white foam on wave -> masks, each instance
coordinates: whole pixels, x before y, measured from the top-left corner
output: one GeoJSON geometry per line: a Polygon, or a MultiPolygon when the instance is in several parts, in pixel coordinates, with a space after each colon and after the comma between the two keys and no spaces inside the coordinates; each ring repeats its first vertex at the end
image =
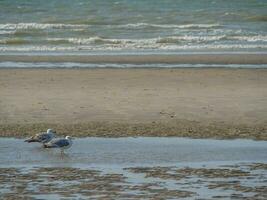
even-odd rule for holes
{"type": "Polygon", "coordinates": [[[103,38],[96,36],[95,37],[83,38],[47,38],[48,41],[64,41],[75,44],[84,45],[100,43],[107,44],[107,45],[110,44],[118,45],[123,44],[127,45],[128,44],[151,44],[156,43],[157,39],[158,38],[144,39],[113,39],[103,38]]]}
{"type": "Polygon", "coordinates": [[[191,42],[199,42],[214,41],[218,41],[226,38],[226,35],[210,36],[190,36],[184,35],[186,36],[174,36],[159,38],[155,41],[158,43],[175,43],[184,41],[191,42]]]}
{"type": "Polygon", "coordinates": [[[90,25],[78,24],[58,24],[40,23],[8,23],[6,24],[0,24],[0,30],[19,30],[36,29],[58,29],[79,28],[88,28],[89,26],[90,25]]]}
{"type": "Polygon", "coordinates": [[[184,45],[179,45],[159,44],[161,43],[147,45],[135,43],[133,44],[122,44],[118,45],[116,44],[94,45],[71,46],[30,46],[31,45],[23,46],[4,46],[0,47],[0,51],[5,52],[11,51],[14,52],[23,52],[40,51],[44,52],[46,51],[50,52],[63,51],[90,51],[94,50],[99,51],[106,51],[127,50],[208,50],[206,49],[213,50],[231,50],[246,49],[250,49],[267,50],[267,44],[255,44],[251,45],[247,44],[248,45],[236,44],[208,44],[190,45],[192,44],[184,45]]]}
{"type": "Polygon", "coordinates": [[[162,46],[161,49],[164,50],[207,50],[205,49],[214,50],[230,50],[247,49],[261,49],[259,50],[267,49],[267,45],[263,44],[254,45],[246,44],[247,45],[239,44],[208,44],[196,45],[192,45],[188,44],[190,45],[182,45],[180,46],[176,45],[162,46]]]}
{"type": "Polygon", "coordinates": [[[223,26],[219,24],[188,24],[186,25],[180,25],[179,28],[216,28],[217,27],[218,28],[223,26]]]}
{"type": "MultiPolygon", "coordinates": [[[[180,48],[180,46],[203,44],[203,45],[207,44],[216,46],[220,45],[231,46],[239,46],[240,48],[246,44],[223,44],[224,41],[231,40],[251,42],[267,42],[267,36],[232,36],[222,35],[212,36],[214,35],[208,36],[192,36],[182,35],[180,36],[173,36],[153,38],[139,39],[126,39],[106,38],[102,38],[97,36],[85,38],[47,38],[39,39],[38,42],[46,43],[57,44],[58,47],[63,44],[70,44],[82,46],[85,45],[94,45],[96,49],[96,45],[103,47],[105,46],[109,48],[111,44],[115,48],[124,48],[122,47],[129,48],[146,48],[160,48],[165,46],[169,46],[173,48],[172,46],[177,46],[174,48],[180,48]]],[[[35,41],[27,40],[20,38],[8,38],[6,39],[0,39],[0,44],[9,45],[9,44],[13,45],[30,44],[34,45],[35,41]]],[[[247,43],[247,45],[253,45],[248,43],[247,43]]]]}
{"type": "MultiPolygon", "coordinates": [[[[38,29],[66,29],[70,28],[75,29],[88,28],[92,26],[93,25],[81,24],[71,24],[51,23],[8,23],[6,24],[0,24],[0,30],[17,30],[38,29]]],[[[162,28],[179,28],[183,29],[200,28],[217,28],[222,26],[219,24],[188,24],[184,25],[174,24],[161,24],[141,23],[132,23],[134,24],[129,24],[109,25],[100,25],[98,26],[103,26],[119,28],[143,28],[147,27],[162,28]]]]}
{"type": "Polygon", "coordinates": [[[108,44],[118,44],[132,45],[136,44],[151,45],[159,43],[173,43],[175,44],[181,42],[197,42],[214,41],[218,41],[223,39],[227,36],[223,35],[219,35],[221,36],[180,36],[160,37],[156,38],[136,39],[115,39],[103,38],[96,36],[97,37],[81,38],[47,38],[48,41],[68,42],[70,43],[82,45],[93,44],[99,43],[108,44]]]}
{"type": "MultiPolygon", "coordinates": [[[[206,36],[198,36],[182,35],[180,36],[173,36],[153,38],[139,39],[122,39],[104,38],[98,37],[98,36],[86,38],[48,38],[45,40],[51,41],[62,42],[80,45],[85,45],[96,44],[107,45],[111,44],[116,45],[125,45],[125,47],[129,46],[142,45],[145,47],[161,44],[164,45],[164,44],[168,45],[189,44],[194,45],[191,43],[196,43],[217,42],[225,40],[234,40],[241,41],[254,42],[263,41],[263,42],[267,41],[267,36],[234,36],[220,35],[214,36],[216,35],[206,36]]],[[[217,45],[219,44],[215,44],[213,45],[217,45]]]]}
{"type": "Polygon", "coordinates": [[[266,42],[267,42],[267,35],[256,35],[254,36],[233,36],[229,37],[229,39],[233,39],[242,41],[255,42],[261,41],[266,42]]]}
{"type": "Polygon", "coordinates": [[[188,24],[184,25],[172,24],[160,24],[142,23],[132,23],[134,24],[130,24],[114,25],[110,25],[110,26],[122,28],[142,28],[147,27],[164,28],[179,28],[183,29],[198,28],[217,28],[222,26],[219,24],[188,24]]]}
{"type": "Polygon", "coordinates": [[[7,51],[18,52],[37,52],[39,51],[44,52],[49,51],[53,52],[58,51],[74,51],[83,50],[81,49],[76,47],[72,47],[54,46],[30,46],[26,45],[28,46],[16,46],[0,47],[0,51],[7,52],[7,51]]]}
{"type": "Polygon", "coordinates": [[[112,39],[108,40],[110,39],[106,39],[96,36],[95,37],[83,38],[47,38],[48,41],[65,42],[76,44],[84,45],[85,44],[93,44],[99,42],[109,42],[107,41],[111,42],[113,41],[112,39]]]}

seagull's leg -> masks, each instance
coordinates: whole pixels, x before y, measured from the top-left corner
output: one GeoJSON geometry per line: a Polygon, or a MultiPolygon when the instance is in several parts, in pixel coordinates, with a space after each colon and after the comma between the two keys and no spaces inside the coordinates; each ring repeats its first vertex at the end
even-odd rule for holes
{"type": "Polygon", "coordinates": [[[66,155],[63,148],[62,150],[61,148],[61,158],[64,159],[62,158],[66,157],[66,155]]]}
{"type": "Polygon", "coordinates": [[[64,154],[63,153],[63,149],[59,150],[61,151],[60,156],[62,159],[64,154]]]}

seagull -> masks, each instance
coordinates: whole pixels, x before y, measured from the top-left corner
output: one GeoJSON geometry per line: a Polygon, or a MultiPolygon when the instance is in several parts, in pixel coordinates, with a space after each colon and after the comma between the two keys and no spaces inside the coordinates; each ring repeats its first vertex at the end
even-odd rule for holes
{"type": "Polygon", "coordinates": [[[53,129],[48,129],[47,132],[45,132],[39,133],[35,135],[30,138],[25,140],[25,142],[31,143],[32,142],[37,142],[45,144],[46,143],[50,141],[54,138],[56,131],[51,130],[53,129]]]}
{"type": "Polygon", "coordinates": [[[61,139],[53,140],[49,142],[44,144],[44,148],[59,148],[61,149],[61,153],[63,153],[65,148],[66,149],[67,149],[71,147],[72,145],[72,140],[73,138],[69,136],[65,136],[67,137],[61,139]]]}

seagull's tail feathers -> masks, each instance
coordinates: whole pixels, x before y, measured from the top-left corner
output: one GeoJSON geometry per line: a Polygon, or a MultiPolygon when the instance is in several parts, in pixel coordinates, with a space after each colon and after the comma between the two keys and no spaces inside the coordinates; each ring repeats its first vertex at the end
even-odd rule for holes
{"type": "Polygon", "coordinates": [[[49,145],[45,143],[43,145],[44,148],[51,148],[50,145],[49,145]]]}
{"type": "Polygon", "coordinates": [[[33,138],[28,138],[30,139],[27,139],[23,142],[28,142],[29,143],[34,142],[38,142],[38,140],[33,138]]]}
{"type": "Polygon", "coordinates": [[[57,146],[53,145],[52,145],[48,143],[44,143],[43,146],[45,148],[55,148],[57,146]]]}

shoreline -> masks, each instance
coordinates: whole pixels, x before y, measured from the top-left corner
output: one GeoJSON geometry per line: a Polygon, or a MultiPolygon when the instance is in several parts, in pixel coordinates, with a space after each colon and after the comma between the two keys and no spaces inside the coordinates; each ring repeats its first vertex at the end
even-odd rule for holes
{"type": "Polygon", "coordinates": [[[71,135],[81,137],[91,136],[106,137],[167,136],[228,139],[233,138],[247,138],[259,140],[267,140],[267,69],[241,69],[219,68],[207,68],[143,69],[102,69],[15,69],[1,68],[0,73],[0,136],[9,137],[25,137],[52,127],[62,135],[71,135]]]}
{"type": "Polygon", "coordinates": [[[247,139],[267,141],[267,121],[263,123],[254,125],[242,124],[227,124],[223,122],[217,122],[207,123],[183,120],[172,120],[174,121],[162,122],[132,123],[106,122],[92,122],[76,124],[52,124],[45,123],[37,124],[0,124],[0,137],[12,137],[19,138],[28,137],[40,132],[46,131],[49,127],[57,131],[57,136],[63,137],[67,135],[70,135],[74,137],[105,137],[109,138],[128,137],[181,137],[197,139],[247,139]]]}
{"type": "Polygon", "coordinates": [[[214,53],[180,54],[132,54],[120,55],[122,54],[114,55],[107,54],[101,55],[96,54],[94,55],[61,55],[54,54],[56,55],[30,55],[16,54],[12,55],[8,54],[4,54],[0,55],[0,62],[51,62],[55,63],[64,62],[70,62],[100,64],[267,64],[267,58],[266,53],[226,53],[214,53]]]}

